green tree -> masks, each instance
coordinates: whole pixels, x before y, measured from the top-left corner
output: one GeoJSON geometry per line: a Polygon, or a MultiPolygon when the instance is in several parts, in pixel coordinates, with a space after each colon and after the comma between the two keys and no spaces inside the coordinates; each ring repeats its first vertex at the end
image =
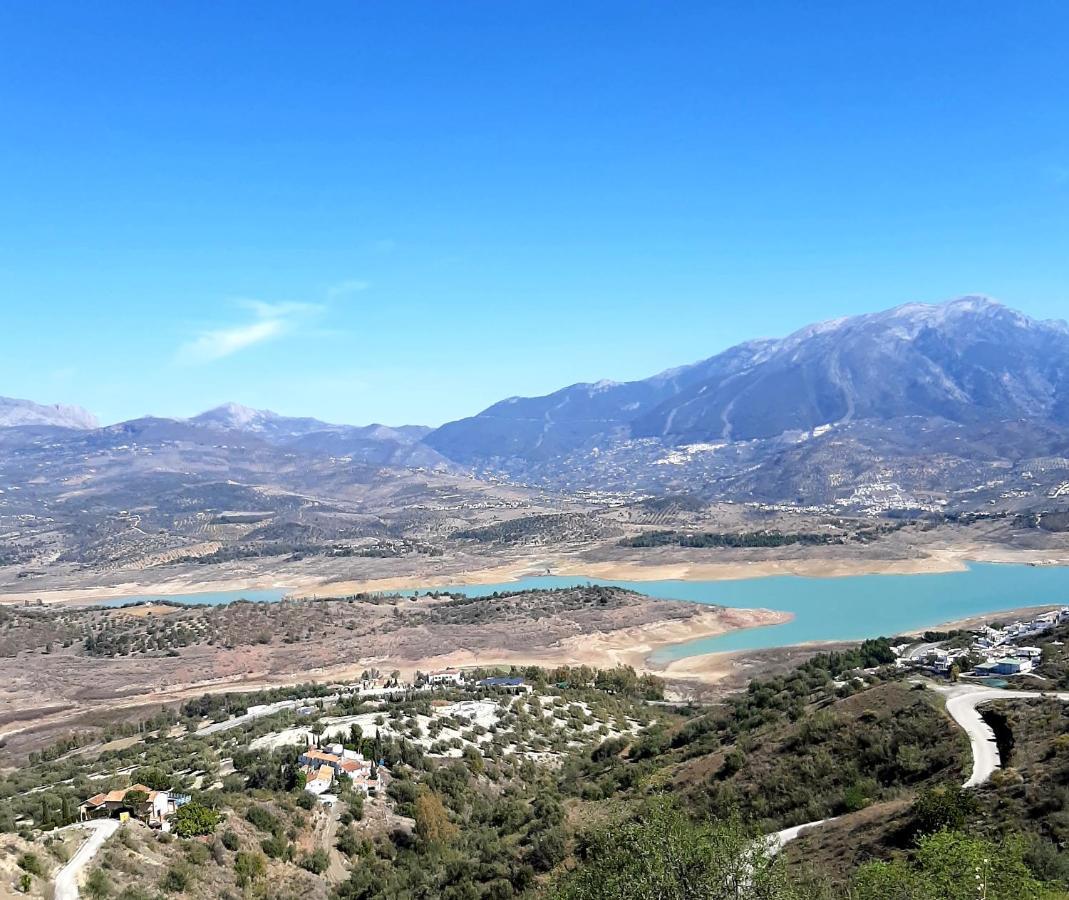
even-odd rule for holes
{"type": "Polygon", "coordinates": [[[210,808],[194,802],[190,802],[178,808],[170,820],[172,830],[181,837],[191,837],[208,834],[214,831],[220,820],[220,816],[218,812],[210,808]]]}
{"type": "Polygon", "coordinates": [[[146,804],[148,803],[149,796],[146,792],[139,790],[128,790],[123,799],[123,804],[132,811],[136,815],[140,815],[144,813],[146,804]]]}
{"type": "Polygon", "coordinates": [[[607,827],[588,837],[580,866],[558,880],[551,896],[557,900],[737,900],[802,900],[790,884],[781,857],[768,854],[764,843],[736,822],[695,824],[671,801],[659,800],[652,803],[640,816],[621,825],[607,827]]]}
{"type": "Polygon", "coordinates": [[[1023,860],[1023,846],[1019,840],[1011,839],[999,844],[958,831],[944,830],[924,837],[920,840],[913,866],[901,861],[889,863],[877,862],[862,866],[854,880],[851,900],[978,900],[1036,900],[1044,895],[1042,886],[1032,875],[1023,860]]]}
{"type": "Polygon", "coordinates": [[[458,833],[457,826],[450,821],[447,811],[438,795],[430,791],[424,791],[416,798],[414,814],[416,834],[426,845],[440,845],[449,843],[458,833]]]}
{"type": "Polygon", "coordinates": [[[977,801],[973,794],[956,785],[945,785],[921,791],[913,805],[912,814],[918,833],[929,834],[945,829],[961,829],[969,818],[976,814],[978,807],[977,801]]]}
{"type": "Polygon", "coordinates": [[[172,780],[170,776],[157,767],[151,766],[138,769],[134,774],[133,778],[134,782],[142,784],[154,790],[170,790],[172,787],[172,780]]]}

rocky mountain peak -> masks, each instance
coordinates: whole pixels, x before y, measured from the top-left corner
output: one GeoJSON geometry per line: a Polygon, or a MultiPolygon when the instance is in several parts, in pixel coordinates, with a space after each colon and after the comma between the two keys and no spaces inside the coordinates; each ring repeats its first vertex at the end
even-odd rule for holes
{"type": "Polygon", "coordinates": [[[39,425],[78,429],[94,429],[100,426],[96,417],[81,407],[61,404],[45,405],[22,399],[0,397],[0,427],[13,427],[31,425],[39,425]]]}

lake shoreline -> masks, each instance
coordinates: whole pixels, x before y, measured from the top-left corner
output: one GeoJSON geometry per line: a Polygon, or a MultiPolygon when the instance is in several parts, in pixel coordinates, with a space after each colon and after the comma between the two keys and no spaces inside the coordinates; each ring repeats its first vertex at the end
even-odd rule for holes
{"type": "Polygon", "coordinates": [[[469,585],[495,584],[543,576],[612,581],[738,582],[789,576],[818,580],[873,575],[924,575],[963,572],[974,564],[1019,565],[1041,568],[1069,566],[1069,556],[1062,558],[1049,550],[1039,551],[971,544],[932,548],[917,556],[844,558],[819,555],[748,560],[712,561],[682,560],[647,562],[638,554],[615,560],[578,559],[567,555],[514,559],[499,565],[380,578],[334,579],[304,574],[278,577],[253,573],[204,579],[186,574],[170,578],[134,580],[108,585],[91,585],[50,589],[0,591],[0,604],[92,604],[129,598],[176,600],[196,594],[279,591],[298,598],[329,598],[363,593],[435,589],[446,590],[469,585]]]}
{"type": "MultiPolygon", "coordinates": [[[[731,673],[737,660],[748,652],[741,650],[724,650],[666,660],[656,660],[656,650],[644,662],[644,669],[662,677],[696,681],[706,685],[715,685],[731,673]]],[[[920,638],[927,631],[940,631],[965,630],[976,627],[994,619],[1025,619],[1069,605],[1068,598],[1066,604],[1048,604],[1000,609],[977,615],[933,624],[892,635],[882,635],[889,638],[903,636],[920,638]]],[[[865,640],[873,639],[881,635],[870,635],[863,638],[844,640],[810,641],[767,648],[765,652],[809,650],[818,652],[835,649],[845,644],[858,644],[865,640]]]]}

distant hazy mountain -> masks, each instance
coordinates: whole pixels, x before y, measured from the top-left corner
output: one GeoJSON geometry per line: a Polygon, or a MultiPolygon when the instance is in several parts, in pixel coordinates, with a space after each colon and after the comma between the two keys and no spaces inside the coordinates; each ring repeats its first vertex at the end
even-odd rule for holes
{"type": "Polygon", "coordinates": [[[984,298],[968,297],[938,306],[915,305],[812,325],[782,339],[747,342],[698,363],[629,383],[576,384],[543,397],[505,399],[478,414],[437,428],[342,425],[226,404],[186,420],[148,417],[99,428],[85,411],[0,399],[0,463],[6,458],[11,477],[39,478],[42,471],[98,485],[110,477],[123,489],[135,458],[148,478],[201,478],[254,482],[279,480],[313,494],[387,482],[399,469],[498,476],[555,489],[699,495],[704,498],[822,506],[869,511],[1025,503],[1028,497],[1069,498],[1069,328],[1062,322],[1038,322],[984,298]]]}
{"type": "Polygon", "coordinates": [[[396,428],[379,424],[360,426],[327,423],[317,419],[304,417],[286,417],[267,410],[255,410],[231,402],[200,414],[188,420],[188,424],[202,428],[251,435],[268,443],[307,453],[351,458],[361,464],[403,467],[451,467],[451,463],[436,451],[419,442],[431,429],[424,426],[401,426],[396,428]]]}
{"type": "Polygon", "coordinates": [[[968,297],[938,306],[912,304],[881,313],[846,318],[807,327],[783,339],[743,344],[700,363],[627,384],[575,385],[545,397],[508,399],[473,417],[444,425],[424,440],[450,458],[470,464],[508,457],[536,461],[595,443],[624,438],[656,438],[672,445],[774,438],[783,434],[866,420],[888,422],[911,416],[965,424],[1020,419],[1069,426],[1069,328],[1062,322],[1038,322],[985,298],[968,297]]]}
{"type": "Polygon", "coordinates": [[[416,442],[432,429],[422,426],[402,426],[395,428],[378,424],[359,426],[328,423],[314,418],[282,416],[269,410],[259,410],[232,403],[227,403],[186,420],[193,425],[260,434],[267,439],[292,439],[315,433],[328,433],[346,435],[355,435],[368,440],[387,440],[407,443],[416,442]]]}
{"type": "Polygon", "coordinates": [[[423,441],[448,457],[461,462],[472,463],[491,458],[520,458],[545,459],[597,440],[629,436],[632,423],[651,413],[692,387],[710,381],[720,381],[747,369],[771,342],[758,341],[741,345],[702,362],[666,371],[645,380],[621,383],[603,381],[593,384],[576,384],[546,396],[531,398],[515,397],[504,400],[474,416],[446,424],[429,434],[423,441]]]}
{"type": "Polygon", "coordinates": [[[0,427],[37,426],[49,426],[78,429],[90,429],[98,427],[98,422],[92,414],[80,407],[61,405],[42,405],[26,400],[0,397],[0,427]]]}
{"type": "Polygon", "coordinates": [[[260,434],[270,437],[293,437],[313,432],[347,428],[351,426],[337,426],[313,418],[301,417],[285,417],[268,410],[257,410],[234,403],[227,403],[188,419],[190,424],[226,430],[234,430],[260,434]]]}

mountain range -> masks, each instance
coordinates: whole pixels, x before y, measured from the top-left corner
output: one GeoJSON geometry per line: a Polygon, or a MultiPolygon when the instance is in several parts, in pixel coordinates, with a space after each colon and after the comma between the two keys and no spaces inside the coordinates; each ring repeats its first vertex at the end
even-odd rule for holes
{"type": "Polygon", "coordinates": [[[446,424],[425,438],[428,444],[454,460],[473,463],[500,457],[542,458],[576,449],[595,439],[654,438],[673,444],[761,440],[864,420],[888,422],[910,416],[966,424],[1024,418],[1063,427],[1069,424],[1069,329],[1064,322],[1039,322],[982,297],[967,297],[940,306],[906,305],[886,312],[840,319],[807,327],[783,339],[747,342],[706,360],[640,381],[573,385],[545,397],[507,399],[470,418],[446,424]]]}
{"type": "Polygon", "coordinates": [[[91,429],[99,427],[99,423],[95,416],[78,406],[56,405],[42,405],[28,400],[0,397],[0,428],[28,426],[47,426],[76,429],[91,429]]]}
{"type": "Polygon", "coordinates": [[[43,428],[51,441],[106,445],[146,434],[192,444],[216,444],[234,435],[293,453],[350,458],[362,465],[465,471],[564,489],[694,493],[725,499],[824,504],[882,491],[891,505],[945,504],[947,495],[985,485],[996,493],[1056,491],[1069,445],[1069,328],[1064,322],[1038,321],[983,297],[966,297],[940,305],[909,304],[884,312],[838,319],[804,328],[784,338],[750,341],[696,363],[633,382],[576,384],[542,397],[509,397],[472,416],[436,428],[339,425],[227,404],[185,420],[146,418],[100,428],[91,414],[76,408],[0,399],[0,446],[41,438],[43,428]]]}

